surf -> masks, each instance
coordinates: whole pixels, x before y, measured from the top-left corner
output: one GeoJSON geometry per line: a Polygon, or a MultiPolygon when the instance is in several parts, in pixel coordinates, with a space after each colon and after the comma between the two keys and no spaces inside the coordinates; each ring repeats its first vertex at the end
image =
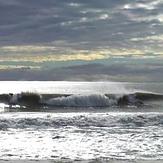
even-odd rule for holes
{"type": "Polygon", "coordinates": [[[45,106],[50,107],[99,107],[126,106],[133,106],[138,107],[142,106],[148,101],[152,101],[163,100],[163,95],[161,94],[146,92],[139,92],[124,94],[72,94],[42,94],[31,92],[21,92],[23,93],[13,94],[12,93],[6,94],[0,94],[0,103],[2,103],[6,104],[10,106],[14,106],[17,105],[27,107],[41,107],[45,106]]]}
{"type": "Polygon", "coordinates": [[[132,127],[144,127],[159,126],[163,126],[163,113],[158,113],[154,112],[148,113],[142,113],[136,112],[138,113],[74,113],[59,113],[51,114],[47,113],[41,114],[34,114],[30,113],[26,115],[20,113],[17,117],[13,117],[15,116],[11,114],[6,114],[6,116],[4,116],[0,115],[0,131],[2,130],[15,129],[23,129],[27,128],[42,129],[64,127],[68,126],[81,127],[121,127],[125,128],[132,127]]]}

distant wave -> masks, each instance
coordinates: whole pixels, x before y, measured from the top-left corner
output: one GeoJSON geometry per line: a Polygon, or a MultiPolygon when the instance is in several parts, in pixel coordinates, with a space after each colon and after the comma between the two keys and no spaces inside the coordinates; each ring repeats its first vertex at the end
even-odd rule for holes
{"type": "Polygon", "coordinates": [[[30,116],[13,118],[15,117],[1,117],[0,120],[0,130],[6,130],[12,128],[20,129],[31,128],[41,129],[43,128],[47,129],[48,128],[56,128],[65,126],[86,127],[124,127],[122,128],[129,127],[139,127],[156,126],[160,125],[163,126],[163,114],[157,113],[158,114],[153,113],[145,114],[140,113],[138,114],[117,114],[101,113],[103,114],[97,113],[93,113],[95,114],[78,114],[70,116],[66,114],[67,115],[49,116],[45,115],[44,117],[34,117],[30,116]]]}
{"type": "Polygon", "coordinates": [[[138,107],[144,105],[145,101],[159,100],[163,100],[163,95],[161,94],[152,93],[138,92],[133,93],[129,94],[94,94],[86,95],[66,94],[41,94],[33,93],[25,92],[27,93],[13,94],[1,94],[0,97],[0,102],[3,103],[10,105],[17,105],[30,107],[35,106],[44,106],[63,107],[99,107],[120,106],[125,106],[127,105],[132,106],[136,106],[138,107]]]}

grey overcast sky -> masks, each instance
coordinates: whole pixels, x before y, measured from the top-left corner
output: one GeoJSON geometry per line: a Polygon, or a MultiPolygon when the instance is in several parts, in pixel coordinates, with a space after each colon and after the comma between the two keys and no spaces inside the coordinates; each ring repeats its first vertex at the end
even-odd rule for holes
{"type": "Polygon", "coordinates": [[[162,75],[163,68],[163,0],[75,0],[0,0],[0,80],[87,80],[136,81],[163,81],[162,75]]]}

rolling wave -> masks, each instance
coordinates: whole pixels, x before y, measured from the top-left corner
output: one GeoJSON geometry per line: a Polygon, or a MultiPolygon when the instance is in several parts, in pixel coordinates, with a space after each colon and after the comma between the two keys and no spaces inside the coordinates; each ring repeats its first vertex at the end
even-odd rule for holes
{"type": "Polygon", "coordinates": [[[102,114],[98,113],[95,113],[91,114],[79,114],[67,116],[67,114],[54,116],[52,115],[48,116],[46,115],[42,117],[36,116],[38,117],[32,117],[32,115],[25,117],[19,117],[15,118],[11,117],[1,117],[0,120],[0,130],[15,129],[22,129],[29,128],[44,129],[42,128],[49,129],[47,128],[69,127],[121,127],[125,128],[132,127],[141,127],[158,126],[163,126],[163,114],[157,113],[158,114],[154,113],[145,114],[141,113],[133,114],[112,114],[104,113],[102,114]]]}
{"type": "Polygon", "coordinates": [[[136,106],[138,107],[144,105],[146,101],[159,100],[163,100],[163,95],[161,94],[151,93],[141,92],[137,92],[129,94],[92,94],[88,95],[64,94],[41,94],[33,93],[25,92],[27,93],[13,94],[1,94],[0,97],[0,102],[3,103],[7,104],[11,106],[17,105],[30,107],[35,106],[44,106],[63,107],[99,107],[120,106],[136,106]]]}

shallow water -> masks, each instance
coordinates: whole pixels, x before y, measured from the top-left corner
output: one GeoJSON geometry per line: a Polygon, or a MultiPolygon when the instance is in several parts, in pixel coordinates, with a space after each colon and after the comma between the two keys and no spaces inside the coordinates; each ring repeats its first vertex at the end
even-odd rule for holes
{"type": "MultiPolygon", "coordinates": [[[[151,100],[141,107],[134,106],[112,107],[114,106],[106,107],[56,107],[37,109],[32,111],[25,110],[21,110],[21,108],[5,108],[3,103],[1,107],[0,120],[0,160],[43,160],[66,161],[85,161],[90,162],[93,160],[105,162],[109,161],[114,162],[115,160],[124,161],[154,161],[163,160],[163,107],[162,100],[151,100]]],[[[40,85],[35,85],[35,82],[31,82],[24,84],[22,81],[22,86],[15,92],[26,91],[24,88],[30,88],[30,91],[36,91],[40,93],[46,93],[47,89],[52,91],[49,93],[64,93],[83,94],[97,93],[101,92],[106,93],[110,92],[115,93],[119,92],[123,93],[136,91],[162,93],[162,83],[150,83],[146,84],[134,83],[84,83],[56,82],[52,82],[50,87],[47,82],[41,82],[40,85]]],[[[12,82],[16,85],[12,91],[14,92],[21,82],[12,82]]],[[[8,87],[7,90],[2,93],[8,93],[8,87]]]]}

